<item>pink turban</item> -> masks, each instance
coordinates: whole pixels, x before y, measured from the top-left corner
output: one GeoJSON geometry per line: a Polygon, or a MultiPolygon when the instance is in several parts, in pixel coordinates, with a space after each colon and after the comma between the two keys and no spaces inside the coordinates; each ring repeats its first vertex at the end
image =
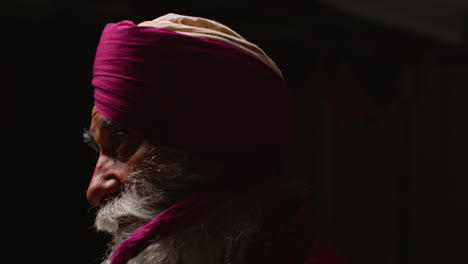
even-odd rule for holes
{"type": "Polygon", "coordinates": [[[151,21],[144,22],[138,26],[130,21],[108,24],[103,31],[97,51],[94,64],[92,84],[94,88],[95,105],[101,114],[115,123],[136,130],[153,139],[158,143],[211,159],[218,159],[224,162],[234,162],[264,159],[280,159],[287,149],[295,131],[295,112],[292,95],[275,64],[262,50],[222,24],[207,19],[170,14],[151,21]]]}
{"type": "MultiPolygon", "coordinates": [[[[295,132],[295,112],[292,95],[275,64],[262,50],[222,24],[207,19],[169,14],[160,18],[137,25],[130,21],[108,24],[103,31],[96,54],[92,82],[94,88],[95,106],[102,115],[117,124],[138,131],[163,145],[179,149],[198,156],[231,164],[275,161],[283,158],[295,132]]],[[[251,185],[260,182],[265,175],[257,175],[251,178],[246,175],[230,175],[212,184],[194,192],[164,211],[148,223],[139,228],[116,249],[112,260],[113,264],[124,263],[137,255],[150,244],[194,223],[207,212],[251,185]]]]}

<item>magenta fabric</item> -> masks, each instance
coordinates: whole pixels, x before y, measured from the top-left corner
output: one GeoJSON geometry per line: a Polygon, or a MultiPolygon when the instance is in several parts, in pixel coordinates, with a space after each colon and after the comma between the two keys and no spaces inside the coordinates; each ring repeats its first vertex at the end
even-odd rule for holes
{"type": "Polygon", "coordinates": [[[277,159],[283,157],[288,148],[295,133],[295,109],[292,94],[284,80],[265,64],[252,55],[227,44],[181,34],[168,30],[151,27],[136,26],[131,20],[108,24],[103,31],[97,50],[94,65],[92,83],[94,89],[95,105],[101,114],[116,123],[138,131],[165,145],[212,159],[219,159],[225,162],[235,162],[262,159],[277,159]]]}

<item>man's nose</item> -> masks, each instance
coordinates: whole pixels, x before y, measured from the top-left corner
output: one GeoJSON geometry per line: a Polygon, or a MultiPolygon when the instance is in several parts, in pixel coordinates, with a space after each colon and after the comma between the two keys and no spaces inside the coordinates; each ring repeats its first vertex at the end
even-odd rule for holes
{"type": "Polygon", "coordinates": [[[95,168],[94,173],[88,188],[86,195],[88,202],[94,206],[99,206],[103,203],[104,197],[109,194],[116,193],[120,192],[121,188],[120,176],[118,170],[118,166],[114,160],[106,156],[101,154],[98,160],[95,168]]]}

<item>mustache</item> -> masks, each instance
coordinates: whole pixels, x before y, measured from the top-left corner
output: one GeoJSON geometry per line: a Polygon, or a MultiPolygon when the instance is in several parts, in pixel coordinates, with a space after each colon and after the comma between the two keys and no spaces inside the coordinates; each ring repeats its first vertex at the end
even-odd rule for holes
{"type": "Polygon", "coordinates": [[[123,240],[137,228],[155,217],[162,211],[170,206],[183,196],[186,191],[193,185],[202,181],[202,177],[195,173],[189,170],[188,159],[182,155],[168,161],[161,162],[156,155],[150,152],[142,162],[133,168],[131,173],[127,177],[127,183],[122,186],[122,190],[118,193],[111,193],[106,196],[104,204],[100,208],[97,213],[95,223],[95,229],[100,232],[108,233],[123,240]]]}

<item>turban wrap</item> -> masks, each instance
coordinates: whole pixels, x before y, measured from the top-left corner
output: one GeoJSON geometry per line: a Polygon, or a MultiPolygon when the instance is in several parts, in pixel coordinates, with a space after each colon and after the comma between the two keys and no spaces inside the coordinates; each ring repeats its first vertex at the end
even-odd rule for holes
{"type": "MultiPolygon", "coordinates": [[[[237,164],[266,161],[277,161],[284,157],[295,131],[295,112],[292,95],[275,63],[257,46],[249,42],[227,27],[215,21],[202,18],[170,14],[136,25],[130,21],[109,24],[104,28],[96,53],[93,71],[92,85],[94,89],[95,106],[102,115],[115,123],[139,132],[162,145],[185,151],[200,157],[228,164],[237,164]]],[[[139,228],[116,249],[111,263],[124,263],[138,254],[152,241],[163,238],[194,223],[205,213],[255,181],[243,182],[245,178],[219,182],[194,192],[164,211],[153,220],[139,228]]]]}
{"type": "Polygon", "coordinates": [[[262,159],[276,159],[285,153],[294,131],[294,112],[291,94],[277,67],[258,47],[244,39],[233,31],[217,22],[205,19],[170,14],[152,21],[144,22],[138,26],[129,21],[108,24],[103,31],[97,50],[94,64],[92,84],[94,88],[95,106],[103,116],[120,125],[140,132],[161,144],[206,158],[236,163],[262,159]],[[174,32],[179,28],[185,34],[174,32]],[[195,32],[202,29],[202,33],[195,32]]]}

